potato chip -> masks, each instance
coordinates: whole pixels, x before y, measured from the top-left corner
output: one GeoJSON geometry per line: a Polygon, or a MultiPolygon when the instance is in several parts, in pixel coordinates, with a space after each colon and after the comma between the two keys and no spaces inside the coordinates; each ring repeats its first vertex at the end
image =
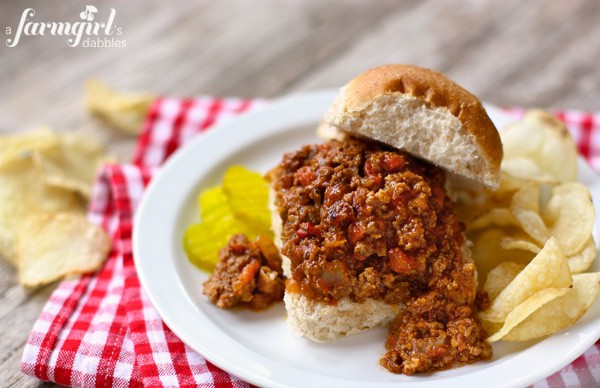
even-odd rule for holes
{"type": "Polygon", "coordinates": [[[473,244],[471,248],[472,256],[477,268],[479,281],[480,285],[483,285],[489,272],[495,267],[506,261],[510,261],[522,264],[528,264],[535,255],[531,252],[520,250],[506,250],[501,247],[500,242],[508,234],[506,230],[498,228],[490,228],[471,237],[473,244]]]}
{"type": "Polygon", "coordinates": [[[573,255],[580,251],[588,240],[593,228],[595,214],[589,191],[584,185],[574,182],[569,182],[554,187],[551,192],[551,198],[542,213],[543,219],[548,227],[549,234],[556,238],[564,253],[567,256],[573,255]]]}
{"type": "Polygon", "coordinates": [[[486,228],[490,226],[514,226],[519,225],[508,208],[493,208],[473,219],[469,222],[468,227],[469,231],[486,228]]]}
{"type": "Polygon", "coordinates": [[[35,162],[43,172],[44,178],[49,185],[76,191],[88,199],[91,195],[91,191],[96,172],[102,163],[113,160],[113,159],[106,155],[102,146],[94,140],[77,133],[61,133],[59,137],[60,141],[58,146],[54,148],[38,152],[34,152],[33,157],[35,162]]]}
{"type": "Polygon", "coordinates": [[[56,132],[46,126],[24,134],[0,137],[0,167],[14,161],[32,158],[43,174],[43,178],[48,184],[78,192],[86,197],[90,196],[93,180],[100,163],[111,159],[106,156],[101,146],[93,140],[76,133],[56,132]]]}
{"type": "Polygon", "coordinates": [[[50,186],[45,183],[42,172],[29,157],[6,164],[0,168],[0,254],[13,263],[16,263],[15,239],[17,231],[24,219],[33,214],[46,211],[50,212],[59,211],[83,212],[83,206],[75,192],[50,186]]]}
{"type": "Polygon", "coordinates": [[[572,283],[572,279],[566,259],[562,253],[560,247],[554,238],[550,238],[543,248],[535,257],[499,295],[492,303],[489,308],[481,313],[481,318],[488,321],[495,322],[502,322],[513,309],[535,293],[543,289],[552,287],[559,288],[569,287],[572,283]]]}
{"type": "Polygon", "coordinates": [[[535,111],[530,113],[526,117],[535,115],[534,117],[540,125],[543,125],[546,131],[543,144],[535,153],[536,161],[544,170],[549,172],[556,179],[561,182],[575,181],[577,178],[577,147],[571,135],[563,122],[552,115],[542,111],[535,111]]]}
{"type": "Polygon", "coordinates": [[[20,226],[17,235],[17,249],[19,260],[18,266],[20,283],[25,286],[32,287],[43,285],[59,279],[67,275],[96,271],[104,263],[110,248],[110,239],[101,227],[90,223],[82,213],[58,212],[56,213],[37,213],[26,218],[20,226]]]}
{"type": "Polygon", "coordinates": [[[488,334],[490,336],[497,332],[503,327],[504,323],[502,322],[491,322],[483,320],[480,320],[481,324],[488,334]]]}
{"type": "Polygon", "coordinates": [[[567,257],[568,264],[571,272],[574,273],[580,273],[588,270],[591,265],[597,256],[597,250],[596,243],[591,235],[590,237],[584,246],[581,251],[574,255],[567,257]]]}
{"type": "Polygon", "coordinates": [[[539,291],[514,308],[507,316],[503,326],[498,332],[488,338],[488,342],[495,342],[505,337],[508,333],[532,314],[546,304],[568,293],[570,288],[547,288],[539,291]]]}
{"type": "Polygon", "coordinates": [[[488,294],[491,302],[499,295],[501,291],[505,289],[524,268],[524,264],[506,261],[501,263],[489,272],[483,288],[488,294]]]}
{"type": "Polygon", "coordinates": [[[537,306],[533,303],[529,306],[520,306],[511,313],[512,317],[510,323],[508,316],[503,329],[489,340],[496,340],[500,338],[507,341],[524,341],[539,338],[552,334],[573,324],[588,310],[600,294],[600,272],[573,275],[573,288],[562,289],[559,296],[548,300],[544,303],[536,302],[537,306]],[[533,310],[528,314],[529,310],[533,310]]]}
{"type": "Polygon", "coordinates": [[[486,204],[487,208],[496,208],[500,207],[505,208],[510,208],[510,204],[513,196],[516,191],[520,190],[523,185],[529,182],[513,176],[508,173],[502,172],[501,173],[500,187],[495,191],[488,191],[486,204]]]}
{"type": "Polygon", "coordinates": [[[485,193],[459,189],[452,187],[452,195],[456,205],[456,211],[460,220],[468,222],[476,216],[480,215],[485,209],[487,197],[485,193]]]}
{"type": "Polygon", "coordinates": [[[534,243],[530,241],[517,239],[510,237],[503,237],[500,242],[500,246],[504,249],[519,249],[528,251],[537,254],[542,249],[534,243]]]}
{"type": "Polygon", "coordinates": [[[593,301],[600,291],[596,292],[597,284],[590,285],[589,295],[571,296],[573,292],[569,287],[577,276],[571,274],[587,270],[597,255],[597,249],[591,233],[595,216],[589,192],[583,185],[573,182],[577,175],[577,152],[573,141],[564,124],[545,112],[533,111],[527,113],[524,119],[500,132],[504,147],[500,188],[495,192],[486,192],[475,201],[468,196],[464,197],[461,206],[472,214],[475,208],[479,216],[467,219],[467,237],[473,241],[472,252],[479,274],[480,282],[492,301],[489,308],[479,314],[487,333],[495,333],[489,340],[527,340],[550,334],[575,322],[590,305],[585,303],[573,303],[572,313],[562,314],[556,306],[571,298],[593,301]]]}
{"type": "Polygon", "coordinates": [[[503,129],[500,133],[504,151],[503,170],[510,171],[518,176],[540,181],[548,181],[549,177],[553,180],[565,182],[577,180],[577,151],[576,146],[570,134],[564,124],[553,116],[543,111],[534,110],[528,112],[522,120],[503,129]],[[508,162],[514,159],[525,159],[532,162],[508,162]],[[539,170],[539,175],[534,173],[535,168],[539,170]],[[521,166],[522,170],[516,169],[517,164],[521,166]]]}
{"type": "Polygon", "coordinates": [[[514,193],[522,187],[529,182],[529,180],[520,178],[510,174],[510,172],[502,171],[500,175],[500,186],[499,190],[501,191],[514,193]]]}
{"type": "Polygon", "coordinates": [[[99,81],[95,80],[88,80],[85,85],[86,89],[87,107],[88,111],[96,115],[104,120],[116,129],[121,131],[127,134],[136,135],[140,133],[143,121],[152,103],[155,99],[155,96],[150,94],[124,94],[111,89],[107,86],[99,81]]]}
{"type": "Polygon", "coordinates": [[[470,238],[473,244],[471,248],[471,255],[477,269],[480,284],[483,285],[486,277],[491,270],[505,260],[505,252],[500,246],[499,242],[505,235],[504,231],[498,228],[490,228],[470,238]]]}
{"type": "Polygon", "coordinates": [[[467,222],[469,227],[474,218],[482,216],[491,209],[498,209],[509,208],[514,192],[523,185],[523,181],[506,174],[502,173],[500,186],[498,190],[494,191],[489,191],[477,186],[472,185],[472,182],[466,184],[460,179],[453,178],[449,180],[448,188],[449,192],[456,204],[456,209],[460,219],[467,222]]]}
{"type": "Polygon", "coordinates": [[[545,244],[548,239],[550,234],[540,214],[540,208],[539,201],[540,192],[538,184],[528,184],[515,193],[512,199],[511,206],[511,213],[521,226],[525,232],[540,244],[545,244]]]}
{"type": "Polygon", "coordinates": [[[511,159],[518,157],[534,155],[543,143],[546,135],[545,131],[542,125],[538,125],[538,120],[528,111],[523,119],[505,127],[499,132],[503,146],[504,160],[511,159]]]}
{"type": "Polygon", "coordinates": [[[227,169],[223,179],[223,190],[226,194],[234,214],[239,218],[256,227],[263,230],[266,234],[270,234],[271,214],[268,208],[268,198],[269,194],[267,185],[261,174],[249,170],[241,166],[232,166],[227,169]]]}
{"type": "Polygon", "coordinates": [[[59,146],[60,141],[57,133],[46,127],[42,127],[22,134],[5,136],[0,137],[0,167],[15,161],[19,161],[30,158],[33,152],[50,150],[59,146]]]}
{"type": "Polygon", "coordinates": [[[524,157],[515,157],[517,158],[503,160],[501,166],[502,173],[507,174],[513,177],[523,180],[532,180],[538,182],[544,182],[549,183],[556,182],[555,178],[542,170],[534,160],[524,157]]]}

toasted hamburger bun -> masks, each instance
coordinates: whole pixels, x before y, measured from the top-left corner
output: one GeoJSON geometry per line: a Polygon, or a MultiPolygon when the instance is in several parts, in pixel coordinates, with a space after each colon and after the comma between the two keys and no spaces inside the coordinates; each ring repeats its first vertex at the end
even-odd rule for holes
{"type": "MultiPolygon", "coordinates": [[[[386,65],[368,71],[358,76],[341,89],[319,129],[326,138],[340,138],[345,133],[376,140],[403,150],[443,168],[452,173],[494,189],[499,185],[502,145],[497,131],[477,98],[439,73],[409,65],[386,65]]],[[[388,304],[382,301],[369,299],[362,303],[356,303],[347,298],[342,299],[334,306],[307,298],[303,294],[286,291],[284,299],[289,323],[296,333],[318,342],[330,341],[345,335],[356,333],[386,324],[396,316],[404,306],[388,304]]],[[[281,249],[281,220],[274,204],[275,194],[272,190],[270,200],[276,244],[281,249]]],[[[284,275],[291,277],[290,259],[282,255],[284,275]]],[[[467,241],[462,248],[465,260],[472,261],[467,241]]],[[[477,283],[476,276],[473,280],[473,288],[477,283]]]]}
{"type": "Polygon", "coordinates": [[[362,73],[343,87],[324,118],[325,126],[320,129],[329,137],[335,136],[331,129],[376,140],[405,151],[455,174],[494,189],[499,186],[502,145],[498,132],[478,99],[473,95],[438,72],[410,65],[391,64],[375,68],[362,73]]]}

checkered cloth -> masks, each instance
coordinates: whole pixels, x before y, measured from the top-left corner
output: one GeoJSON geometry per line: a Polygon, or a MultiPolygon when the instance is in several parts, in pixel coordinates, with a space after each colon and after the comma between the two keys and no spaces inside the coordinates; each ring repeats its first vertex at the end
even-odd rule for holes
{"type": "MultiPolygon", "coordinates": [[[[113,247],[105,266],[97,273],[61,283],[51,296],[35,325],[25,347],[21,367],[24,373],[44,380],[75,387],[106,386],[125,387],[148,386],[157,387],[192,386],[215,387],[227,386],[246,387],[250,385],[214,366],[176,337],[162,321],[141,288],[133,262],[131,238],[133,213],[156,169],[180,145],[196,134],[206,131],[211,125],[263,104],[262,101],[201,97],[197,99],[160,99],[155,102],[145,123],[132,165],[104,165],[97,180],[89,210],[90,220],[103,226],[112,235],[113,247]]],[[[536,383],[534,387],[600,386],[600,340],[571,364],[544,380],[536,383]]],[[[582,154],[600,172],[600,116],[579,112],[554,112],[569,126],[582,154]]],[[[512,108],[506,112],[517,118],[524,112],[512,108]]]]}

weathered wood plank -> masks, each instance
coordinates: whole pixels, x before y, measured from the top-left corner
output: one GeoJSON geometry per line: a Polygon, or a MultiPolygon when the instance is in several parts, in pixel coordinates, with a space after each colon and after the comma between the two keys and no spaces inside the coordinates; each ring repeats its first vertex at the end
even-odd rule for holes
{"type": "Polygon", "coordinates": [[[451,2],[421,2],[421,6],[407,13],[395,13],[326,67],[311,74],[295,86],[299,91],[323,86],[336,87],[366,68],[389,62],[412,63],[440,70],[487,101],[503,105],[508,105],[573,108],[588,110],[600,110],[600,100],[589,94],[598,88],[600,77],[598,66],[600,55],[600,26],[597,22],[600,4],[582,1],[562,2],[476,2],[476,6],[466,8],[465,3],[451,2]]]}

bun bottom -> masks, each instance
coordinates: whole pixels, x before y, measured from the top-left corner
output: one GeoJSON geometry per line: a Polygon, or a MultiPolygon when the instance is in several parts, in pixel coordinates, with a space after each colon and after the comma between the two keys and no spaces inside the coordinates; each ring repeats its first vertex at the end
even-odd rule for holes
{"type": "MultiPolygon", "coordinates": [[[[368,299],[362,303],[353,302],[348,298],[340,299],[336,305],[332,305],[311,299],[299,293],[286,291],[284,297],[285,308],[287,313],[287,321],[295,333],[317,342],[328,342],[344,336],[354,334],[380,326],[388,325],[404,308],[403,304],[394,305],[372,299],[368,299]]],[[[291,277],[290,259],[282,254],[283,271],[287,277],[291,277]]],[[[469,242],[462,246],[463,254],[466,260],[472,262],[469,242]]],[[[477,282],[477,275],[475,274],[475,285],[477,282]]]]}
{"type": "MultiPolygon", "coordinates": [[[[348,298],[343,298],[335,305],[331,305],[308,298],[299,293],[292,293],[285,290],[284,301],[287,314],[287,321],[295,333],[317,342],[324,342],[331,341],[344,336],[357,333],[388,324],[403,308],[399,305],[392,305],[372,299],[368,299],[362,303],[353,302],[348,298]]],[[[275,242],[280,250],[281,246],[280,234],[281,230],[281,220],[273,205],[274,193],[271,189],[270,203],[273,216],[273,227],[276,238],[275,242]]],[[[284,274],[287,278],[291,278],[291,262],[289,258],[282,254],[282,267],[284,274]]]]}
{"type": "Polygon", "coordinates": [[[347,298],[342,299],[335,305],[331,305],[310,299],[298,293],[285,292],[284,301],[288,317],[288,322],[296,334],[317,342],[325,342],[334,340],[340,337],[361,332],[379,326],[388,324],[398,313],[402,308],[397,305],[391,305],[381,301],[369,299],[362,303],[353,302],[347,298]]]}
{"type": "MultiPolygon", "coordinates": [[[[296,334],[317,342],[325,342],[334,340],[340,337],[357,333],[371,329],[377,326],[385,326],[403,310],[404,304],[393,305],[372,299],[368,299],[362,303],[353,302],[348,298],[344,298],[338,301],[337,305],[331,305],[308,298],[299,293],[292,293],[285,290],[284,299],[288,322],[296,334]]],[[[269,205],[272,215],[272,227],[275,236],[274,243],[281,251],[281,235],[282,221],[274,205],[275,191],[271,189],[269,195],[269,205]]],[[[282,254],[282,265],[283,273],[287,278],[291,278],[291,262],[289,258],[282,254]]],[[[471,254],[467,243],[462,246],[465,259],[470,261],[471,254]]]]}

